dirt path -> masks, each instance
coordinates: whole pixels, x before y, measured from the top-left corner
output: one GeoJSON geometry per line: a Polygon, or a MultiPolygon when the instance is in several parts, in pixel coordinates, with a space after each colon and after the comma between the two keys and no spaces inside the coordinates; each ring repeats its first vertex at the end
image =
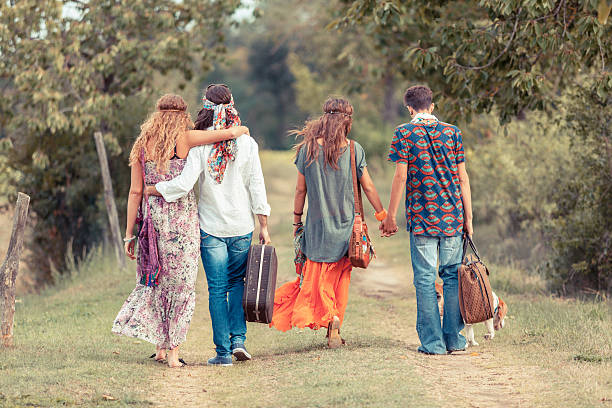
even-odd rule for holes
{"type": "MultiPolygon", "coordinates": [[[[488,347],[484,347],[485,340],[477,340],[481,346],[446,356],[426,356],[416,352],[419,342],[415,328],[416,320],[416,309],[412,316],[406,316],[406,330],[402,331],[403,338],[409,345],[409,349],[405,357],[429,386],[430,394],[442,406],[491,408],[524,407],[532,407],[534,394],[527,392],[529,381],[539,374],[535,367],[509,366],[488,347]]],[[[376,260],[366,273],[353,274],[353,282],[365,296],[381,299],[396,297],[411,298],[416,303],[414,287],[412,285],[412,273],[388,266],[382,262],[376,260]]]]}
{"type": "MultiPolygon", "coordinates": [[[[536,389],[532,379],[544,374],[534,367],[520,366],[518,362],[508,362],[502,350],[494,348],[495,340],[491,342],[480,341],[481,347],[447,356],[426,356],[416,352],[419,343],[415,328],[416,310],[405,317],[392,312],[384,326],[395,326],[394,332],[399,334],[407,346],[406,353],[401,358],[416,371],[426,385],[428,395],[441,406],[494,408],[499,407],[533,407],[535,395],[544,391],[536,389]]],[[[207,339],[204,350],[188,343],[181,355],[192,365],[184,369],[161,369],[160,374],[162,379],[160,392],[150,397],[154,405],[168,407],[188,407],[229,406],[228,400],[218,401],[214,398],[222,390],[232,386],[227,369],[208,368],[201,359],[203,355],[215,355],[209,340],[208,323],[202,324],[208,312],[207,308],[200,304],[191,327],[190,338],[207,339]]],[[[365,274],[357,270],[353,275],[354,288],[367,297],[391,301],[399,299],[413,304],[415,295],[410,272],[391,267],[377,260],[365,274]]],[[[268,366],[274,372],[275,358],[263,358],[257,363],[268,366]]],[[[232,388],[232,392],[250,392],[243,384],[244,390],[232,388]]]]}
{"type": "MultiPolygon", "coordinates": [[[[537,368],[521,366],[499,348],[495,348],[495,340],[486,343],[479,340],[481,345],[476,349],[447,356],[426,356],[416,352],[419,342],[415,328],[416,320],[416,304],[411,272],[408,265],[397,259],[382,254],[367,271],[355,270],[352,275],[352,291],[356,290],[368,297],[390,303],[400,300],[404,303],[400,310],[390,307],[387,321],[382,324],[393,331],[394,337],[399,335],[406,347],[405,355],[400,357],[413,369],[426,385],[426,394],[442,407],[533,407],[535,396],[545,391],[540,389],[542,382],[529,381],[543,375],[537,368]]],[[[184,369],[162,370],[162,383],[160,391],[150,397],[156,406],[181,407],[232,406],[232,401],[226,398],[232,393],[249,393],[250,381],[237,384],[231,373],[239,367],[228,369],[217,369],[205,366],[204,356],[213,356],[208,309],[206,305],[206,293],[201,290],[204,286],[202,272],[198,284],[198,304],[190,330],[189,339],[200,339],[202,347],[193,344],[194,340],[188,340],[182,355],[187,362],[198,362],[184,369]],[[223,394],[224,401],[217,401],[214,397],[223,394]]],[[[281,378],[275,377],[278,370],[275,366],[279,360],[276,355],[262,356],[271,349],[276,349],[280,345],[271,343],[260,346],[259,360],[253,362],[253,369],[247,367],[237,375],[253,375],[265,377],[266,389],[273,393],[275,381],[288,381],[281,373],[281,378]]],[[[274,208],[290,208],[293,185],[278,177],[267,177],[268,197],[274,208]]],[[[290,225],[279,224],[281,219],[291,219],[288,210],[286,215],[272,217],[270,223],[274,238],[291,230],[290,225]]],[[[313,347],[308,345],[300,348],[278,350],[279,355],[295,353],[305,356],[313,347]]],[[[288,245],[276,247],[279,254],[290,259],[292,250],[288,245]]],[[[252,401],[249,406],[273,406],[263,401],[252,401]]],[[[266,155],[268,170],[274,166],[266,155]]],[[[283,336],[276,334],[270,342],[276,341],[283,336]]],[[[277,172],[290,171],[281,166],[277,172]]],[[[313,334],[307,329],[305,338],[313,334]]],[[[257,338],[257,333],[253,333],[252,339],[257,338]]],[[[386,243],[381,242],[380,246],[384,248],[386,243]]],[[[316,370],[316,362],[311,366],[316,370]]]]}

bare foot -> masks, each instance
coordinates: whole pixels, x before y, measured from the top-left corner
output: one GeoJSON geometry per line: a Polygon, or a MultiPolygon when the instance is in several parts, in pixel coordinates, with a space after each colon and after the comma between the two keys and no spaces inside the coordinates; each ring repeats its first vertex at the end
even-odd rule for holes
{"type": "Polygon", "coordinates": [[[167,355],[166,350],[165,348],[156,347],[156,351],[155,360],[159,362],[160,362],[166,359],[167,355]]]}
{"type": "Polygon", "coordinates": [[[167,357],[168,361],[168,365],[170,368],[174,368],[183,367],[185,364],[181,362],[178,356],[178,347],[175,347],[175,348],[168,350],[167,357]]]}

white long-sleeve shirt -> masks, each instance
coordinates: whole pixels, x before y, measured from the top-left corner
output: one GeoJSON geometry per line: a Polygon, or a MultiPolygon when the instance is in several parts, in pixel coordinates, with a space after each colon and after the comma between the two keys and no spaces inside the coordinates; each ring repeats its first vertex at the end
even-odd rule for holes
{"type": "Polygon", "coordinates": [[[199,178],[199,200],[198,207],[200,227],[205,233],[218,237],[224,238],[245,235],[253,231],[255,226],[253,214],[270,215],[270,208],[267,199],[263,175],[256,141],[250,136],[245,134],[237,138],[237,153],[234,161],[230,161],[227,166],[222,183],[218,184],[213,180],[207,169],[208,158],[212,149],[212,145],[200,146],[190,149],[184,169],[179,176],[169,181],[157,183],[155,187],[167,202],[175,201],[189,193],[199,178]]]}

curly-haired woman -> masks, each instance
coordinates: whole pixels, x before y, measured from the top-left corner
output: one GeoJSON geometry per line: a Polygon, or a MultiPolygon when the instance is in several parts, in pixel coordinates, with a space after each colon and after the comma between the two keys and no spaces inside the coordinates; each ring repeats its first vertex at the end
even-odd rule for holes
{"type": "MultiPolygon", "coordinates": [[[[296,147],[297,184],[294,202],[294,235],[302,230],[302,216],[306,195],[308,199],[308,212],[301,242],[301,250],[306,258],[299,277],[276,290],[272,325],[283,332],[293,327],[317,329],[321,327],[328,327],[328,346],[333,349],[343,343],[339,333],[348,299],[348,291],[352,266],[347,256],[349,241],[353,226],[355,213],[349,142],[347,138],[352,126],[353,106],[345,99],[329,98],[323,106],[324,114],[318,119],[307,122],[303,129],[293,133],[304,138],[296,147]]],[[[376,211],[378,219],[386,213],[367,169],[364,149],[355,141],[355,160],[358,179],[368,199],[376,211]]]]}
{"type": "MultiPolygon", "coordinates": [[[[233,140],[195,148],[189,152],[185,167],[179,176],[172,180],[160,182],[146,189],[151,194],[162,194],[165,200],[172,202],[185,196],[197,181],[199,186],[200,242],[201,256],[208,284],[210,312],[216,355],[207,361],[207,365],[232,366],[234,358],[238,361],[246,361],[252,358],[245,345],[247,329],[242,303],[248,254],[255,226],[253,218],[256,214],[260,226],[259,241],[268,244],[270,240],[267,224],[270,208],[267,198],[257,143],[250,135],[244,134],[233,140]]],[[[224,84],[210,84],[206,89],[202,108],[195,122],[196,129],[232,129],[241,123],[230,88],[224,84]]]]}
{"type": "MultiPolygon", "coordinates": [[[[195,306],[195,284],[198,267],[199,243],[198,212],[195,197],[193,192],[171,204],[158,197],[145,196],[148,200],[142,200],[144,183],[150,184],[171,179],[180,174],[186,162],[190,148],[234,138],[248,132],[247,127],[235,127],[228,129],[209,131],[193,130],[194,125],[187,110],[187,106],[182,97],[169,94],[163,96],[157,101],[156,110],[141,127],[141,132],[134,144],[130,155],[131,185],[128,199],[125,250],[128,258],[135,259],[134,251],[135,237],[133,233],[138,215],[149,211],[155,228],[159,235],[158,240],[159,261],[161,268],[157,286],[149,286],[140,279],[119,312],[112,329],[114,333],[142,339],[156,345],[157,351],[154,357],[158,362],[167,359],[169,367],[179,367],[185,364],[178,356],[178,347],[185,339],[195,306]]],[[[140,247],[138,253],[139,273],[144,262],[140,247]]]]}

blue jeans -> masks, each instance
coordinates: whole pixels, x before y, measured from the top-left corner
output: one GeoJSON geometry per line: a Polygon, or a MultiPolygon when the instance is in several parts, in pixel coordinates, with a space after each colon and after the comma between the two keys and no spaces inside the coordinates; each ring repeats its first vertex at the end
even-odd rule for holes
{"type": "Polygon", "coordinates": [[[213,333],[213,340],[216,346],[217,355],[226,357],[231,355],[231,345],[238,343],[244,343],[246,339],[246,323],[242,303],[247,259],[252,237],[252,233],[237,237],[221,238],[213,236],[201,231],[201,256],[207,279],[209,295],[209,309],[211,317],[213,333]]]}
{"type": "Polygon", "coordinates": [[[421,344],[418,351],[435,354],[445,354],[449,351],[465,349],[466,343],[465,337],[459,333],[465,326],[460,312],[458,294],[458,267],[461,262],[463,246],[463,240],[462,236],[450,237],[435,237],[419,235],[414,235],[410,232],[410,247],[417,301],[417,331],[421,344]],[[439,262],[439,275],[443,281],[444,306],[443,323],[441,323],[435,288],[436,270],[439,262]]]}

